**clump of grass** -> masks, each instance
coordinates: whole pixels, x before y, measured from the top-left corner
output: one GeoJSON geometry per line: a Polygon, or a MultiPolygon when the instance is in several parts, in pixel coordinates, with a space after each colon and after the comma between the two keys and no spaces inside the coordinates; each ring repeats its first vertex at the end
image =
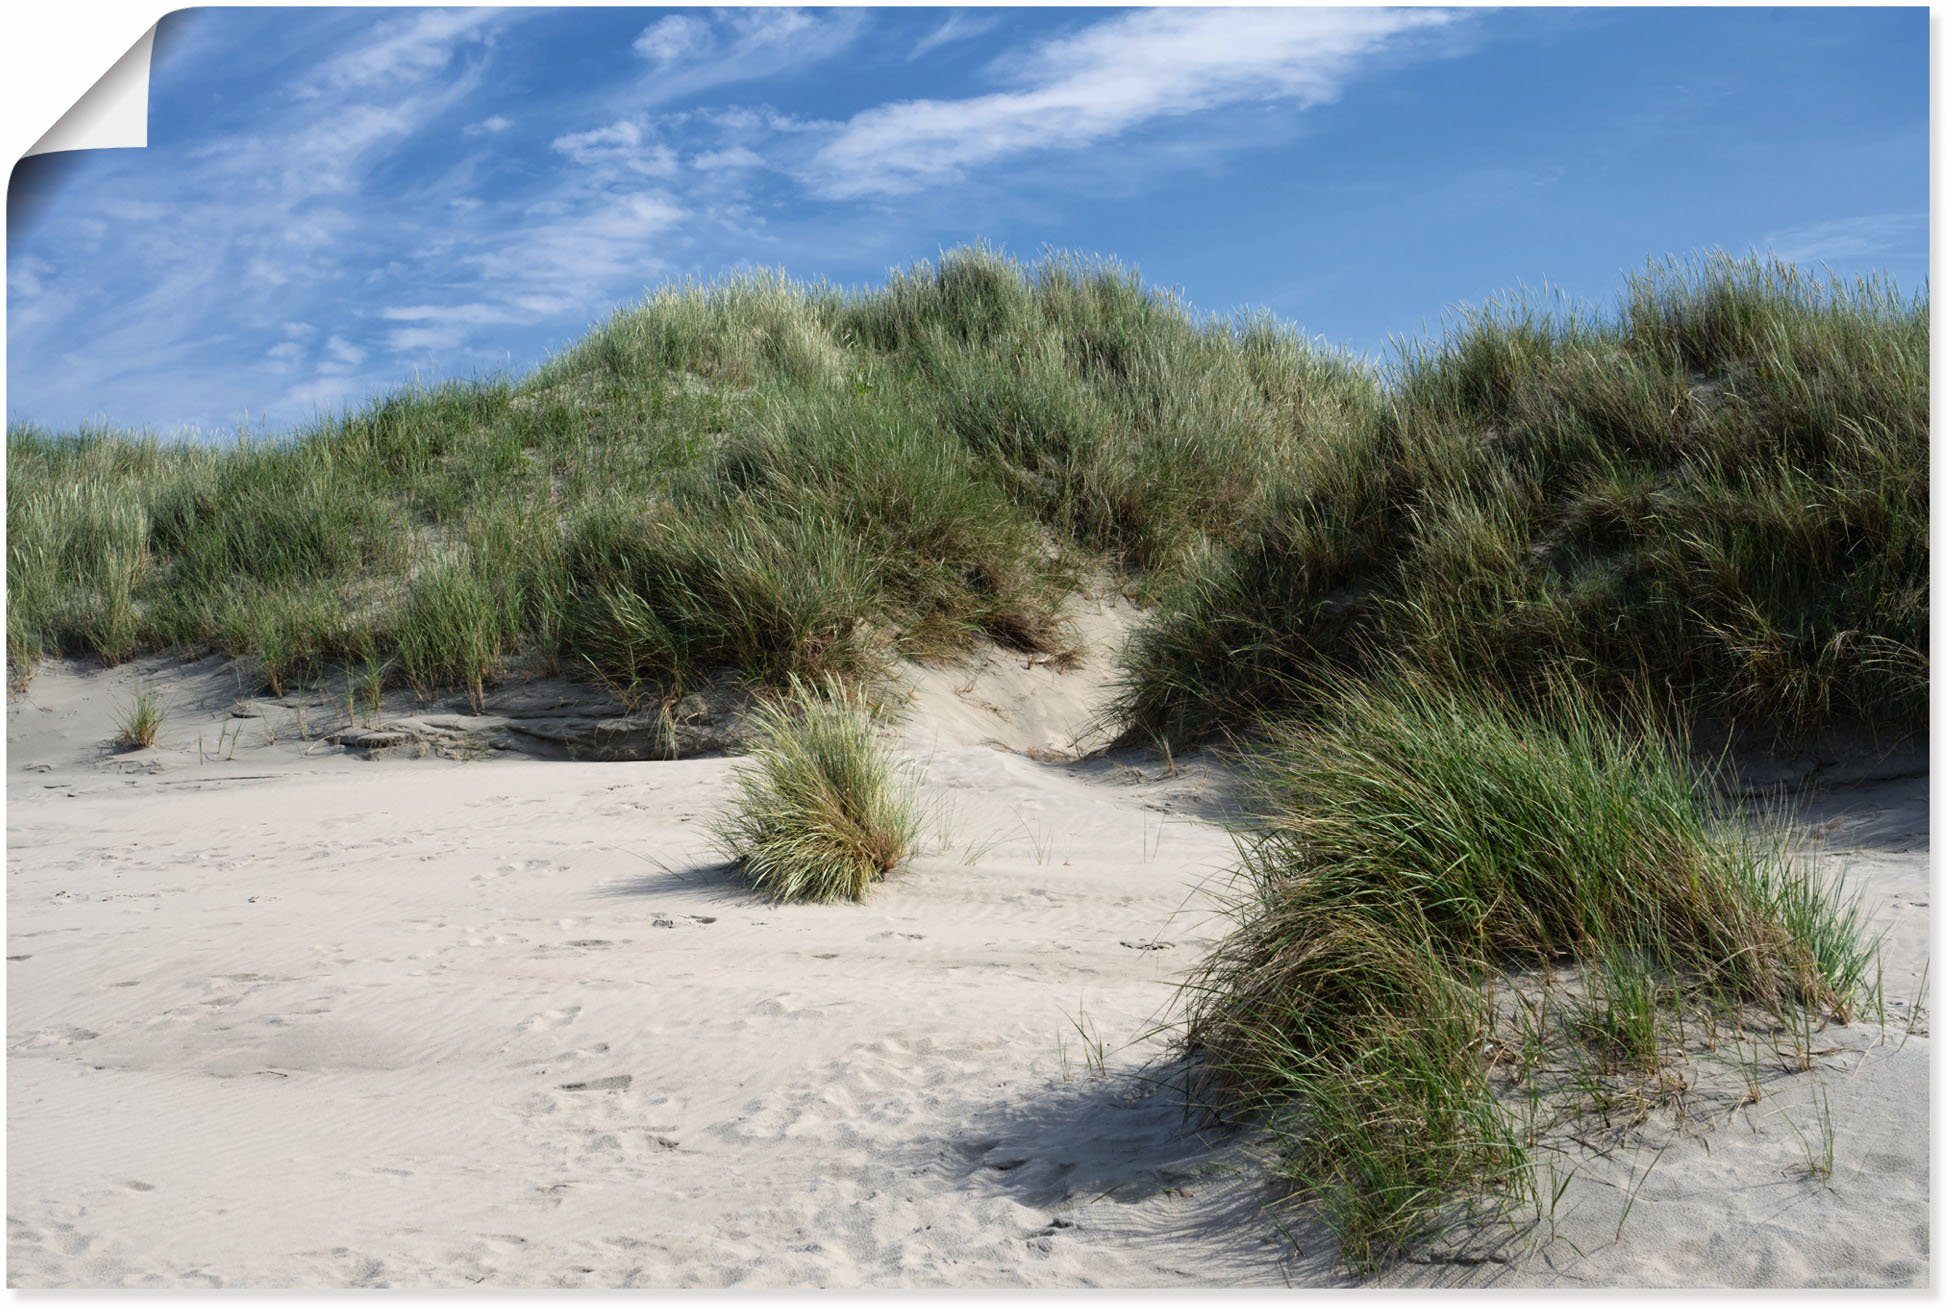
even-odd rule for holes
{"type": "Polygon", "coordinates": [[[738,770],[734,801],[716,828],[721,846],[755,888],[779,901],[863,900],[872,885],[898,866],[913,849],[921,826],[912,781],[876,735],[876,710],[869,696],[831,680],[818,686],[795,680],[784,695],[757,710],[757,741],[738,770]]]}
{"type": "Polygon", "coordinates": [[[1242,847],[1247,888],[1233,933],[1190,983],[1186,1041],[1202,1102],[1224,1115],[1266,1117],[1279,1131],[1284,1171],[1333,1226],[1349,1263],[1369,1269],[1455,1220],[1505,1212],[1531,1194],[1520,1131],[1490,1086],[1491,982],[1514,971],[1592,964],[1585,1022],[1540,1031],[1542,1042],[1584,1038],[1630,1068],[1659,1065],[1675,1010],[1685,1003],[1777,1016],[1847,1008],[1864,974],[1848,911],[1799,875],[1773,843],[1747,839],[1702,799],[1687,754],[1651,723],[1602,715],[1586,696],[1563,690],[1531,710],[1400,671],[1365,684],[1340,681],[1321,720],[1272,730],[1249,760],[1262,815],[1242,847]]]}
{"type": "Polygon", "coordinates": [[[151,688],[138,685],[129,704],[119,709],[117,716],[118,733],[115,742],[121,748],[127,750],[147,749],[154,746],[168,714],[169,707],[162,695],[151,688]]]}
{"type": "Polygon", "coordinates": [[[1690,714],[1774,741],[1844,724],[1913,733],[1927,704],[1928,364],[1927,304],[1880,281],[1817,278],[1774,260],[1717,258],[1656,266],[1629,281],[1620,312],[1610,318],[1519,298],[1459,316],[1440,340],[1407,346],[1376,426],[1331,461],[1299,467],[1240,541],[1201,558],[1129,649],[1124,712],[1142,732],[1185,738],[1248,727],[1269,712],[1307,711],[1323,674],[1394,657],[1440,674],[1459,687],[1492,684],[1522,692],[1569,670],[1596,687],[1666,689],[1690,714]]]}
{"type": "Polygon", "coordinates": [[[1670,1028],[1669,1011],[1653,967],[1643,953],[1616,949],[1587,965],[1585,972],[1590,994],[1579,1007],[1573,1023],[1586,1042],[1599,1049],[1604,1062],[1620,1062],[1633,1072],[1650,1073],[1660,1067],[1670,1028]]]}

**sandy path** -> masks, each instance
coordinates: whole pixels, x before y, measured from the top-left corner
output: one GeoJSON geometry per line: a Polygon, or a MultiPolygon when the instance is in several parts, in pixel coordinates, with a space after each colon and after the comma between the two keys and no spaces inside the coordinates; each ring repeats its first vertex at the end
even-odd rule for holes
{"type": "MultiPolygon", "coordinates": [[[[1333,1282],[1329,1249],[1304,1226],[1299,1254],[1266,1219],[1245,1146],[1186,1133],[1176,1097],[1135,1077],[1161,1047],[1145,1035],[1215,931],[1193,889],[1232,855],[1225,831],[1204,820],[1217,781],[1201,764],[1170,778],[1156,762],[1057,766],[912,730],[940,816],[928,852],[865,906],[775,907],[754,900],[712,857],[705,824],[727,793],[729,761],[605,764],[354,760],[281,742],[198,766],[187,712],[162,750],[136,762],[99,755],[114,677],[52,674],[10,720],[8,784],[9,1276],[14,1285],[1117,1285],[1333,1282]],[[1069,1021],[1080,1013],[1110,1050],[1101,1076],[1069,1021]]],[[[1751,1116],[1666,1152],[1616,1242],[1620,1162],[1581,1176],[1559,1242],[1518,1267],[1412,1268],[1410,1282],[1915,1283],[1926,1278],[1924,1123],[1930,1037],[1861,1026],[1823,1071],[1837,1119],[1837,1171],[1826,1185],[1791,1176],[1808,1077],[1780,1084],[1751,1116]]],[[[1834,794],[1824,842],[1895,932],[1886,958],[1889,995],[1910,998],[1928,950],[1922,778],[1834,794]]]]}

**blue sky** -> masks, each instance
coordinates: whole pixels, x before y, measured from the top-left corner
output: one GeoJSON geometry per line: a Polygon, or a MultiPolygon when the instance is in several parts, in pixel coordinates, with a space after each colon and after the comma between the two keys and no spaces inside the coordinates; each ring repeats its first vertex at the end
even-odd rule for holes
{"type": "Polygon", "coordinates": [[[156,46],[148,149],[42,156],[13,177],[8,262],[8,419],[64,427],[99,421],[169,433],[297,423],[413,378],[525,369],[651,285],[759,265],[854,285],[975,238],[1030,256],[1046,246],[1115,255],[1208,310],[1267,307],[1329,341],[1371,353],[1437,325],[1446,307],[1541,283],[1601,303],[1650,255],[1761,248],[1847,273],[1881,270],[1914,291],[1927,276],[1927,17],[1920,8],[1659,10],[768,9],[188,10],[166,18],[156,46]]]}

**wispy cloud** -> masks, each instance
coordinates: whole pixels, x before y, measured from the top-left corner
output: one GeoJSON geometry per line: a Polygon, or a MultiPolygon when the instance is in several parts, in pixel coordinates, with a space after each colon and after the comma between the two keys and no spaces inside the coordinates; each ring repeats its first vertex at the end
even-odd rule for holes
{"type": "Polygon", "coordinates": [[[1885,258],[1898,253],[1925,253],[1927,234],[1927,216],[1923,213],[1899,213],[1858,216],[1814,223],[1768,234],[1760,245],[1784,260],[1800,263],[1837,262],[1885,258]]]}
{"type": "Polygon", "coordinates": [[[699,170],[712,173],[736,172],[763,167],[766,161],[758,153],[746,147],[734,145],[721,149],[700,152],[692,157],[691,166],[699,170]]]}
{"type": "Polygon", "coordinates": [[[633,43],[633,50],[661,70],[710,52],[714,44],[711,27],[707,22],[694,16],[679,14],[665,17],[645,28],[633,43]]]}
{"type": "Polygon", "coordinates": [[[340,372],[350,370],[364,362],[367,352],[344,338],[336,334],[328,338],[324,349],[325,359],[319,366],[321,371],[340,372]]]}
{"type": "Polygon", "coordinates": [[[1458,15],[1436,9],[1156,9],[1131,12],[991,66],[1013,89],[957,100],[917,100],[884,105],[859,113],[815,155],[805,174],[815,190],[833,199],[896,194],[956,178],[972,168],[1033,151],[1080,147],[1108,141],[1151,121],[1251,101],[1281,101],[1304,108],[1332,101],[1368,64],[1413,37],[1451,26],[1458,15]]]}
{"type": "Polygon", "coordinates": [[[329,92],[359,90],[390,82],[420,79],[444,70],[464,42],[485,39],[503,19],[494,9],[426,9],[383,25],[374,39],[362,43],[326,61],[315,78],[299,85],[296,94],[307,98],[329,92]]]}
{"type": "Polygon", "coordinates": [[[9,293],[29,300],[42,296],[47,289],[54,267],[48,261],[32,256],[23,256],[8,261],[7,284],[9,293]]]}
{"type": "Polygon", "coordinates": [[[69,405],[110,405],[136,387],[141,418],[219,424],[234,416],[240,378],[261,377],[255,408],[312,404],[399,378],[398,362],[372,360],[374,342],[362,342],[341,306],[363,248],[401,230],[401,216],[371,198],[374,172],[481,86],[481,55],[513,17],[498,10],[432,10],[375,18],[331,13],[297,21],[290,30],[319,43],[327,52],[307,76],[266,86],[249,115],[197,144],[177,143],[161,167],[135,158],[101,161],[102,199],[94,214],[76,214],[38,245],[59,253],[77,290],[49,291],[10,307],[13,332],[35,326],[48,340],[81,339],[88,349],[64,353],[61,374],[69,405]],[[334,315],[321,345],[309,320],[334,315]],[[97,311],[110,302],[117,312],[105,320],[97,311]]]}
{"type": "Polygon", "coordinates": [[[1002,21],[1003,15],[996,11],[982,11],[958,10],[953,12],[919,41],[910,52],[909,59],[917,59],[942,47],[975,38],[991,31],[1002,21]]]}
{"type": "Polygon", "coordinates": [[[555,212],[539,212],[533,221],[505,235],[493,249],[469,258],[487,284],[501,288],[505,304],[558,307],[593,298],[627,275],[648,280],[669,264],[649,242],[677,227],[687,216],[686,208],[659,190],[593,197],[555,212]]]}
{"type": "Polygon", "coordinates": [[[392,350],[402,353],[451,350],[459,346],[467,337],[465,330],[457,326],[438,325],[434,326],[398,329],[388,334],[387,343],[392,350]]]}
{"type": "Polygon", "coordinates": [[[482,302],[470,302],[450,305],[421,304],[385,307],[380,310],[380,317],[388,321],[453,325],[490,325],[519,321],[521,316],[505,305],[482,302]]]}
{"type": "Polygon", "coordinates": [[[646,176],[669,177],[677,171],[677,154],[671,147],[652,138],[651,131],[640,121],[622,119],[603,127],[561,136],[552,141],[552,149],[585,167],[607,173],[633,173],[646,176]]]}
{"type": "Polygon", "coordinates": [[[851,45],[866,23],[865,11],[844,9],[753,8],[715,10],[709,20],[694,14],[669,15],[647,26],[632,45],[648,66],[639,93],[647,103],[661,103],[722,85],[766,79],[829,58],[851,45]]]}

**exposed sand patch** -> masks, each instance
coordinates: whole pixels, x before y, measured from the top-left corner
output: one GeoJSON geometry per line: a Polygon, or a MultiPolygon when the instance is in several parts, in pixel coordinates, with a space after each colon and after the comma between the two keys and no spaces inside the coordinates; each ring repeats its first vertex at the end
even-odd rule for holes
{"type": "MultiPolygon", "coordinates": [[[[244,731],[232,759],[198,759],[195,738],[230,722],[236,682],[217,661],[168,674],[178,707],[156,751],[106,756],[116,699],[168,667],[45,670],[9,713],[9,1272],[14,1285],[1125,1285],[1337,1282],[1329,1247],[1304,1226],[1298,1253],[1264,1215],[1249,1143],[1187,1133],[1176,1096],[1143,1080],[1177,978],[1218,932],[1197,885],[1230,862],[1223,772],[1199,758],[1172,774],[1143,756],[1050,765],[1018,753],[1068,754],[1103,694],[1100,662],[1068,676],[996,653],[974,672],[922,671],[906,736],[939,811],[927,852],[864,906],[774,907],[753,899],[712,856],[706,824],[728,793],[728,759],[611,763],[361,759],[296,736],[289,706],[244,731]],[[1085,1047],[1092,1033],[1107,1045],[1102,1075],[1085,1047]]],[[[1621,1177],[1640,1179],[1652,1151],[1584,1174],[1561,1204],[1563,1238],[1517,1266],[1410,1267],[1395,1281],[1565,1283],[1923,1283],[1929,1034],[1895,1023],[1840,1032],[1820,1067],[1836,1123],[1836,1172],[1826,1185],[1796,1176],[1796,1125],[1809,1129],[1812,1078],[1787,1078],[1727,1127],[1668,1147],[1618,1234],[1621,1177]]],[[[1815,803],[1825,851],[1887,924],[1886,995],[1909,1004],[1929,953],[1924,779],[1837,790],[1815,803]]]]}
{"type": "Polygon", "coordinates": [[[945,666],[905,665],[900,677],[910,690],[908,741],[922,753],[941,746],[988,745],[1050,761],[1071,760],[1106,746],[1112,737],[1105,713],[1112,696],[1118,648],[1139,618],[1140,610],[1107,588],[1092,598],[1078,598],[1070,615],[1079,642],[1074,659],[1064,662],[985,644],[967,663],[945,666]]]}

